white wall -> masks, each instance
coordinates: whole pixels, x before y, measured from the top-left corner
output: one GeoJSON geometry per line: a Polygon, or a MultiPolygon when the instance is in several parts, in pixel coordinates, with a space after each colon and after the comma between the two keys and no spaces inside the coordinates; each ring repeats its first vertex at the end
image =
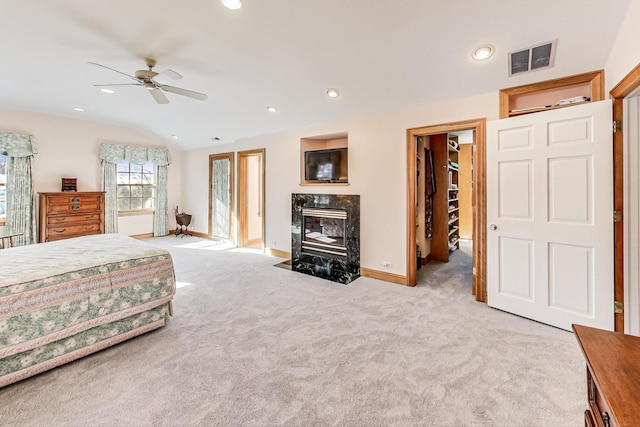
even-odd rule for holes
{"type": "Polygon", "coordinates": [[[484,95],[320,126],[245,139],[232,144],[184,152],[182,156],[182,173],[184,210],[193,214],[192,224],[195,231],[206,233],[208,226],[208,155],[260,148],[266,148],[266,231],[265,246],[287,252],[291,251],[291,193],[306,193],[360,194],[361,198],[361,267],[402,275],[406,275],[406,133],[409,128],[480,118],[496,119],[498,114],[498,93],[484,95]],[[349,186],[300,186],[300,138],[347,132],[349,149],[349,186]],[[383,261],[392,263],[392,267],[386,269],[379,264],[383,261]]]}
{"type": "Polygon", "coordinates": [[[626,15],[620,28],[615,42],[610,54],[605,70],[605,87],[606,95],[619,82],[635,67],[640,63],[640,49],[637,44],[640,39],[640,12],[640,1],[631,1],[626,15]]]}
{"type": "MultiPolygon", "coordinates": [[[[100,144],[104,142],[147,146],[166,147],[163,142],[129,128],[29,112],[0,108],[0,130],[34,135],[38,152],[33,161],[33,180],[36,197],[38,192],[53,192],[61,190],[61,177],[76,177],[79,191],[101,191],[101,165],[98,157],[100,144]]],[[[181,151],[170,150],[172,164],[169,168],[169,216],[171,228],[175,227],[175,218],[173,214],[173,206],[180,203],[181,173],[181,151]]],[[[133,235],[153,232],[153,215],[148,215],[119,217],[119,234],[133,235]]]]}

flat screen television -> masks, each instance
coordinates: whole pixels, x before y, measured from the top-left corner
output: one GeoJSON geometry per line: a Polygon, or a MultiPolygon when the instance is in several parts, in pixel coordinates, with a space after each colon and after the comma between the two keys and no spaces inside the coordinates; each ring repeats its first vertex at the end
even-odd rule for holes
{"type": "Polygon", "coordinates": [[[344,183],[348,182],[348,148],[337,148],[335,149],[329,149],[309,151],[305,151],[305,181],[334,182],[344,183]]]}

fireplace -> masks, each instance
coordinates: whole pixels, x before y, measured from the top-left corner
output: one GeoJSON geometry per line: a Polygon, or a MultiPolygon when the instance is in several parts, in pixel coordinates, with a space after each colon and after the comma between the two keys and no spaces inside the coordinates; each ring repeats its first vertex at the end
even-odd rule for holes
{"type": "Polygon", "coordinates": [[[345,231],[347,215],[346,211],[342,209],[326,209],[302,208],[302,218],[303,216],[302,228],[305,232],[301,235],[302,241],[302,252],[322,254],[329,254],[346,258],[347,254],[347,250],[345,244],[345,231]]]}
{"type": "Polygon", "coordinates": [[[292,270],[342,283],[347,284],[358,278],[360,274],[359,251],[359,195],[292,194],[292,270]]]}

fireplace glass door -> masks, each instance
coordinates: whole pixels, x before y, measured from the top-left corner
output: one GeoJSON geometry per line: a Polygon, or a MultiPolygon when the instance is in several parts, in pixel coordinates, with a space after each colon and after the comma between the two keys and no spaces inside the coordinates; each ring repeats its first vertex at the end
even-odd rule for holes
{"type": "Polygon", "coordinates": [[[337,209],[303,209],[303,229],[302,248],[304,252],[318,252],[326,254],[331,254],[339,256],[346,256],[345,237],[345,231],[347,215],[346,211],[337,209]]]}

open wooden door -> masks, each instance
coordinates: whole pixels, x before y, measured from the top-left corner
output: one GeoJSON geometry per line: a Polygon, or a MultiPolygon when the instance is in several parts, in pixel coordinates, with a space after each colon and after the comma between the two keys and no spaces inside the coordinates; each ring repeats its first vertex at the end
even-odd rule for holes
{"type": "Polygon", "coordinates": [[[487,126],[487,278],[488,304],[493,307],[570,331],[572,323],[611,330],[614,326],[613,160],[611,117],[612,109],[610,100],[489,122],[487,126]]]}

